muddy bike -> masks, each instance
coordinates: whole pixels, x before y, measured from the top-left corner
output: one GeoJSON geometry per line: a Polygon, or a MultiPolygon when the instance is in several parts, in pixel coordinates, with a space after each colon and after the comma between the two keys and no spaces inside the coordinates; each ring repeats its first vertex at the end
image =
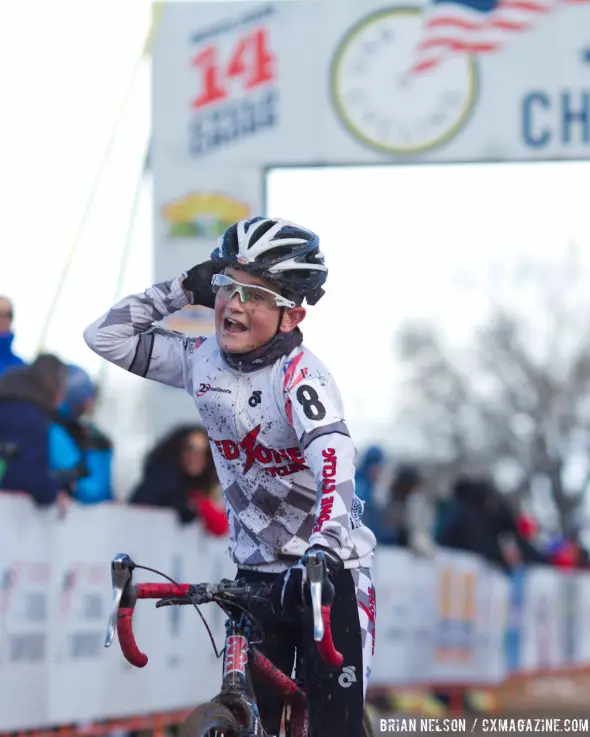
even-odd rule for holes
{"type": "MultiPolygon", "coordinates": [[[[255,647],[265,635],[248,609],[255,603],[265,602],[269,606],[270,586],[262,583],[248,583],[240,579],[233,581],[224,579],[216,584],[205,583],[197,584],[176,583],[163,574],[171,583],[133,583],[132,573],[135,568],[158,572],[135,564],[127,554],[118,554],[111,562],[113,592],[112,608],[104,647],[110,647],[117,632],[121,649],[128,662],[140,668],[147,664],[148,658],[137,646],[133,631],[133,610],[138,599],[157,599],[156,607],[193,604],[200,615],[199,604],[216,602],[227,615],[221,691],[211,701],[197,707],[186,720],[181,733],[186,737],[270,737],[261,722],[249,674],[256,672],[270,688],[283,697],[287,705],[284,717],[285,737],[309,737],[309,727],[306,694],[300,681],[291,678],[282,672],[255,647]]],[[[320,656],[332,667],[339,668],[343,661],[342,655],[335,649],[330,626],[330,607],[321,604],[321,594],[326,575],[326,564],[322,552],[309,555],[307,572],[310,583],[314,636],[320,656]]],[[[364,713],[362,737],[373,737],[370,720],[364,713]]],[[[220,657],[207,624],[201,614],[211,638],[216,655],[220,657]]]]}

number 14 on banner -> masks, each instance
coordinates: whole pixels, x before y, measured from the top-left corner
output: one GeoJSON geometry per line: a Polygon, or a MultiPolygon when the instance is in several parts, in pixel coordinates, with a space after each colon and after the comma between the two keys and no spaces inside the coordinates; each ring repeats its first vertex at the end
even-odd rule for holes
{"type": "Polygon", "coordinates": [[[228,99],[231,95],[230,84],[233,79],[240,79],[244,91],[249,91],[273,81],[276,77],[276,58],[269,47],[269,33],[267,28],[257,28],[239,38],[233,48],[226,63],[222,59],[222,53],[219,45],[209,45],[191,59],[191,65],[199,70],[199,93],[192,101],[192,108],[201,109],[213,103],[228,99]]]}

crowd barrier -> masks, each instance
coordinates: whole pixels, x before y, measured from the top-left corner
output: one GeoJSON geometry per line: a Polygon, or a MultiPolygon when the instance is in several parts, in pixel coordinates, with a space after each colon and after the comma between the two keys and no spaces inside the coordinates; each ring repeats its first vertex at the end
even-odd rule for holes
{"type": "MultiPolygon", "coordinates": [[[[216,660],[207,632],[192,607],[156,609],[153,602],[140,602],[135,614],[137,642],[151,658],[146,668],[138,670],[125,663],[116,643],[109,651],[102,647],[111,598],[109,561],[116,552],[127,552],[137,561],[165,572],[179,581],[214,581],[234,575],[235,567],[228,558],[226,541],[207,537],[197,525],[180,527],[171,513],[117,505],[72,508],[65,519],[59,520],[55,509],[37,510],[26,497],[0,494],[0,732],[182,710],[212,696],[219,686],[221,664],[216,660]]],[[[567,575],[549,568],[531,568],[511,580],[472,556],[442,551],[431,562],[397,549],[380,549],[375,556],[374,573],[377,595],[377,637],[371,684],[386,686],[421,684],[500,684],[510,673],[574,667],[590,662],[590,574],[575,572],[567,575]]],[[[214,604],[201,608],[220,647],[223,642],[224,615],[214,604]]],[[[138,571],[137,580],[159,580],[155,576],[138,571]]]]}

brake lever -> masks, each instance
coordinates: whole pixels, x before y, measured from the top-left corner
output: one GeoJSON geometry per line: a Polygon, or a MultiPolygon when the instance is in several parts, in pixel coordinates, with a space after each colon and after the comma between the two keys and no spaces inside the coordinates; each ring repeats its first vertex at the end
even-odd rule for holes
{"type": "Polygon", "coordinates": [[[133,569],[135,568],[135,564],[127,554],[120,553],[114,556],[111,562],[112,597],[111,610],[106,633],[104,646],[109,648],[114,640],[116,629],[118,612],[125,589],[126,585],[131,582],[133,569]]]}
{"type": "Polygon", "coordinates": [[[325,577],[326,569],[326,562],[322,551],[312,551],[307,555],[306,560],[307,577],[310,584],[310,588],[314,628],[314,642],[322,642],[325,631],[321,608],[322,602],[322,588],[325,577]]]}

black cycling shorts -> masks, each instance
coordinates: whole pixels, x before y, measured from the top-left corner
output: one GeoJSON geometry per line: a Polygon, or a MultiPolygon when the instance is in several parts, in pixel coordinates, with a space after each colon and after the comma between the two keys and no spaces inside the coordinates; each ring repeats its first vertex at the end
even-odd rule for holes
{"type": "MultiPolygon", "coordinates": [[[[276,616],[268,604],[252,607],[252,613],[264,628],[265,640],[258,648],[272,662],[287,675],[292,676],[294,665],[297,677],[304,681],[309,703],[310,737],[359,737],[362,732],[362,719],[365,696],[375,644],[376,599],[370,569],[342,569],[335,581],[335,598],[331,611],[331,627],[335,647],[343,654],[343,665],[338,669],[329,668],[320,658],[314,641],[312,616],[309,610],[295,623],[276,616]]],[[[268,685],[253,677],[253,684],[263,726],[269,735],[279,735],[284,702],[282,698],[271,691],[268,685]]],[[[237,577],[250,581],[263,581],[273,584],[278,575],[239,569],[237,577]]]]}

